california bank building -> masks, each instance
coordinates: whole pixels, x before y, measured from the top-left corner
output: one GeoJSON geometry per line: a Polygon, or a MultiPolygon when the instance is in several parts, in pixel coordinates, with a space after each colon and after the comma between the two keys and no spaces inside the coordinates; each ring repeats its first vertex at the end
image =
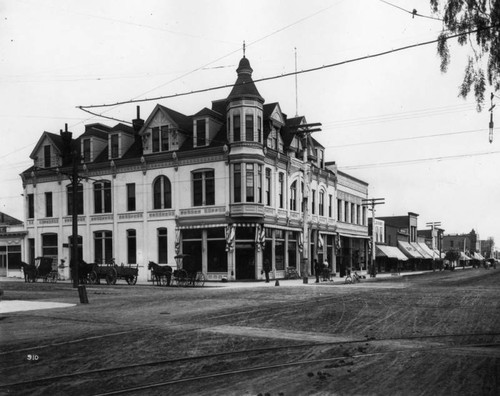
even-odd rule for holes
{"type": "MultiPolygon", "coordinates": [[[[149,280],[148,261],[176,266],[175,257],[181,254],[209,280],[263,280],[262,269],[266,259],[272,266],[272,276],[277,279],[285,277],[285,268],[292,267],[308,275],[313,272],[313,260],[327,261],[332,271],[339,272],[338,258],[365,266],[368,255],[368,222],[360,201],[368,195],[367,183],[359,181],[361,188],[351,187],[339,203],[337,195],[338,173],[335,165],[325,163],[325,149],[314,137],[305,116],[288,117],[277,102],[266,103],[255,85],[249,60],[244,56],[239,63],[236,82],[226,98],[212,101],[210,108],[205,108],[190,116],[158,104],[144,121],[138,111],[131,124],[119,123],[111,127],[100,123],[86,125],[84,133],[77,137],[65,129],[58,134],[44,132],[30,155],[34,165],[21,174],[24,190],[26,223],[25,260],[32,263],[37,256],[50,256],[57,262],[71,262],[73,208],[78,213],[78,256],[87,262],[104,263],[114,259],[117,264],[139,266],[139,280],[149,280]],[[72,204],[73,191],[70,179],[72,154],[77,152],[78,180],[76,208],[72,204]],[[356,258],[346,257],[346,248],[356,246],[356,258]],[[357,239],[353,244],[346,237],[357,239]]],[[[70,272],[66,265],[64,275],[69,278],[70,272]]]]}

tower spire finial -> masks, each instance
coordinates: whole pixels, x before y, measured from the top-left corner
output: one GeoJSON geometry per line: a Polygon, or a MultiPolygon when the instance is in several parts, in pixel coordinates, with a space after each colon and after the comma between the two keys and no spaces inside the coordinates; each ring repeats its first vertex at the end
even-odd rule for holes
{"type": "Polygon", "coordinates": [[[243,42],[243,57],[245,58],[246,47],[245,42],[244,40],[243,42]]]}

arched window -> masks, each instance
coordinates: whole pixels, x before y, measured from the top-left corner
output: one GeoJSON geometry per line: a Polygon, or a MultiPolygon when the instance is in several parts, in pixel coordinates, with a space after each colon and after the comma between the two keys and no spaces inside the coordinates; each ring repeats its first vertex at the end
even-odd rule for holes
{"type": "Polygon", "coordinates": [[[167,177],[162,175],[155,180],[153,184],[153,209],[162,209],[171,208],[171,197],[172,193],[171,188],[171,182],[167,177]]]}
{"type": "Polygon", "coordinates": [[[295,181],[291,184],[290,191],[290,210],[296,211],[297,209],[297,201],[296,203],[297,197],[297,181],[295,181]]]}

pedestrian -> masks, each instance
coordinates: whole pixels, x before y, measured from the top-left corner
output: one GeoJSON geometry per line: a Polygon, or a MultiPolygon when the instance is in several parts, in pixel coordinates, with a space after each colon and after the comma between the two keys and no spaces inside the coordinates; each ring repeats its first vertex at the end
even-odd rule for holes
{"type": "Polygon", "coordinates": [[[323,280],[330,280],[330,270],[329,263],[326,257],[323,264],[323,280]]]}
{"type": "Polygon", "coordinates": [[[320,274],[322,271],[322,264],[319,263],[317,259],[314,259],[314,267],[316,279],[316,283],[319,283],[319,278],[320,274]]]}
{"type": "Polygon", "coordinates": [[[266,283],[269,283],[269,274],[271,270],[271,265],[268,259],[266,258],[264,261],[263,270],[265,274],[266,283]]]}

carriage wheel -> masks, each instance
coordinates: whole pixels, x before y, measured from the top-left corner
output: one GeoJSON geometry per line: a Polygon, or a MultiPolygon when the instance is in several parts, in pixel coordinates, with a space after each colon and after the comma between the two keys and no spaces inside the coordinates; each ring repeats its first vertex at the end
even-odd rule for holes
{"type": "Polygon", "coordinates": [[[194,286],[203,287],[205,282],[205,275],[201,272],[197,272],[195,278],[194,286]]]}
{"type": "Polygon", "coordinates": [[[185,287],[188,283],[188,275],[186,271],[182,269],[181,269],[177,271],[176,282],[177,286],[185,287]]]}
{"type": "Polygon", "coordinates": [[[117,272],[115,268],[111,268],[106,274],[106,281],[108,285],[112,285],[116,284],[117,278],[117,272]]]}
{"type": "Polygon", "coordinates": [[[131,275],[126,278],[127,283],[130,285],[135,285],[137,281],[137,275],[131,275]]]}
{"type": "Polygon", "coordinates": [[[353,282],[351,275],[348,275],[347,277],[346,275],[345,282],[343,283],[348,284],[352,284],[353,282]]]}

